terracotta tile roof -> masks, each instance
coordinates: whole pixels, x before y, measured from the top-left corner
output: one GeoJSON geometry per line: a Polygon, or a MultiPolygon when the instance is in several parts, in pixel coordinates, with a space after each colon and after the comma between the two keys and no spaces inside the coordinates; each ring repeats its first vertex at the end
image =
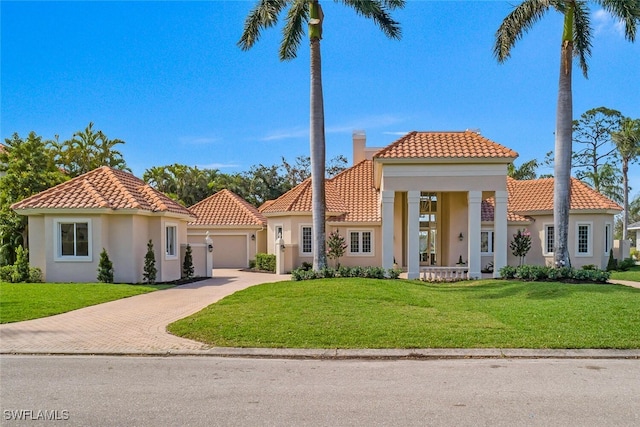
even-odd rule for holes
{"type": "Polygon", "coordinates": [[[169,212],[186,215],[193,216],[190,211],[160,192],[151,187],[143,181],[129,173],[103,166],[16,203],[10,207],[15,210],[26,209],[108,209],[112,210],[131,209],[136,209],[154,212],[169,212]]]}
{"type": "MultiPolygon", "coordinates": [[[[487,199],[482,201],[481,206],[481,221],[494,221],[495,197],[491,197],[487,199]]],[[[508,200],[507,213],[507,222],[530,222],[530,219],[524,216],[516,214],[510,208],[510,204],[508,200]]],[[[509,201],[511,198],[509,194],[509,201]]]]}
{"type": "MultiPolygon", "coordinates": [[[[278,198],[272,201],[266,202],[261,206],[261,213],[302,212],[311,212],[312,208],[312,197],[311,178],[304,181],[278,198]]],[[[332,180],[326,180],[325,185],[326,211],[330,212],[346,212],[347,208],[341,196],[337,191],[335,186],[332,180]]]]}
{"type": "Polygon", "coordinates": [[[331,179],[342,199],[347,206],[345,214],[339,217],[328,218],[331,221],[362,222],[377,222],[381,220],[379,205],[379,194],[374,186],[373,179],[373,162],[370,160],[365,160],[352,167],[342,172],[331,179]]]}
{"type": "Polygon", "coordinates": [[[198,218],[194,221],[189,223],[189,225],[257,225],[264,226],[266,223],[266,219],[256,208],[228,189],[224,189],[197,203],[189,208],[192,213],[198,218]]]}
{"type": "Polygon", "coordinates": [[[378,159],[439,158],[515,158],[519,155],[514,151],[488,139],[475,132],[470,131],[458,132],[421,132],[413,131],[376,153],[374,158],[378,159]]]}
{"type": "MultiPolygon", "coordinates": [[[[515,212],[540,211],[553,211],[554,187],[554,178],[549,178],[530,180],[515,180],[507,177],[507,184],[509,195],[509,209],[515,212]]],[[[622,209],[619,205],[591,188],[586,184],[575,178],[571,178],[571,197],[570,210],[616,210],[621,211],[622,209]]]]}

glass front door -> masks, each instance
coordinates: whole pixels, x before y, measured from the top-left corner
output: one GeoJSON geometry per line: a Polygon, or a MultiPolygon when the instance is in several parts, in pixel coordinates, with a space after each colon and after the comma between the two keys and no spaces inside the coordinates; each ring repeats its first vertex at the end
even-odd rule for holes
{"type": "Polygon", "coordinates": [[[419,239],[420,261],[420,265],[438,265],[438,247],[439,245],[437,231],[438,205],[438,198],[437,193],[432,193],[422,192],[420,200],[420,220],[419,239]]]}

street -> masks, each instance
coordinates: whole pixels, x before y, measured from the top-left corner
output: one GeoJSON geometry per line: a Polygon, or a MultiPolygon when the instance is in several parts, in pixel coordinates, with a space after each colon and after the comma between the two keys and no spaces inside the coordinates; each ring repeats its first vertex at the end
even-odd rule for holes
{"type": "Polygon", "coordinates": [[[26,356],[1,356],[0,367],[2,425],[116,426],[295,425],[392,425],[467,426],[561,425],[565,426],[602,425],[632,426],[640,424],[640,361],[612,359],[485,359],[423,360],[301,360],[192,357],[26,356]]]}

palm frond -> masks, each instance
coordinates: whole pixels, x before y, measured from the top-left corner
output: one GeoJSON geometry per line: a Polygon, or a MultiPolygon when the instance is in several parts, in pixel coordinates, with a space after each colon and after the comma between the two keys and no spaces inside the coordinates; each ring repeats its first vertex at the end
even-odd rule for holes
{"type": "Polygon", "coordinates": [[[404,6],[404,0],[341,0],[341,2],[355,10],[357,14],[373,19],[376,24],[388,38],[399,39],[401,36],[401,31],[400,24],[392,18],[388,11],[396,8],[400,8],[404,6]]]}
{"type": "Polygon", "coordinates": [[[255,7],[251,11],[245,20],[244,29],[241,37],[237,44],[243,50],[249,50],[259,39],[261,30],[274,26],[277,22],[280,13],[290,0],[259,0],[255,7]]]}
{"type": "Polygon", "coordinates": [[[598,0],[597,2],[607,11],[615,17],[623,22],[625,27],[625,37],[630,41],[635,41],[637,26],[640,22],[640,0],[598,0]]]}
{"type": "Polygon", "coordinates": [[[551,6],[557,8],[562,6],[559,1],[549,0],[525,0],[512,11],[503,21],[496,33],[496,42],[494,46],[494,54],[499,62],[503,62],[510,57],[510,51],[518,40],[533,27],[535,23],[541,19],[551,6]]]}
{"type": "Polygon", "coordinates": [[[309,11],[308,2],[305,0],[294,0],[287,14],[285,27],[283,29],[283,39],[280,47],[279,56],[281,60],[291,60],[297,56],[297,50],[304,34],[303,24],[309,21],[309,11]]]}
{"type": "Polygon", "coordinates": [[[592,29],[590,24],[589,11],[588,7],[585,1],[576,1],[574,11],[574,28],[573,32],[574,44],[574,56],[579,57],[580,66],[585,77],[588,78],[588,65],[587,60],[591,55],[591,51],[592,29]]]}

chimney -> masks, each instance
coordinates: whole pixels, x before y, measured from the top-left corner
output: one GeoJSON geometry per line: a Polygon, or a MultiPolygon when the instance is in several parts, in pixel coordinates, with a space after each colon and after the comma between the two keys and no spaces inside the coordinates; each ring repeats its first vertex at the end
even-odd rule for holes
{"type": "Polygon", "coordinates": [[[364,130],[354,130],[352,134],[353,144],[353,165],[365,160],[366,156],[365,152],[366,142],[366,134],[364,130]]]}

